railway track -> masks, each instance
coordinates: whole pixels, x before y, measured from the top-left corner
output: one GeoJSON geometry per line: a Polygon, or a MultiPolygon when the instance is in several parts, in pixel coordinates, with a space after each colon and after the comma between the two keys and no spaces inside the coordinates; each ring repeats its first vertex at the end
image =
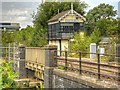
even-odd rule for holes
{"type": "Polygon", "coordinates": [[[116,65],[118,66],[108,65],[110,64],[105,64],[101,63],[100,66],[100,72],[98,72],[98,63],[94,62],[87,61],[85,60],[81,60],[81,65],[80,67],[80,63],[79,59],[67,58],[67,62],[67,66],[65,66],[66,60],[65,62],[66,59],[63,57],[56,57],[56,58],[58,61],[57,66],[62,66],[66,68],[68,69],[66,70],[71,70],[80,72],[80,69],[82,73],[89,75],[93,75],[94,77],[98,77],[98,75],[99,75],[101,79],[108,79],[116,81],[120,81],[119,78],[120,78],[119,74],[120,76],[120,66],[116,65]]]}

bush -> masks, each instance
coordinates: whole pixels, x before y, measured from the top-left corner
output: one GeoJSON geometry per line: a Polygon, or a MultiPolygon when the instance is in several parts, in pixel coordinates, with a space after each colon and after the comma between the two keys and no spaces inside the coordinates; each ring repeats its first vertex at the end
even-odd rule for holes
{"type": "Polygon", "coordinates": [[[90,42],[89,39],[89,37],[83,34],[82,36],[80,33],[75,33],[74,36],[74,40],[75,41],[71,42],[70,47],[71,50],[79,51],[86,52],[88,51],[90,42]]]}
{"type": "MultiPolygon", "coordinates": [[[[101,40],[101,36],[100,38],[101,35],[99,29],[95,29],[90,36],[86,36],[84,32],[76,33],[74,35],[74,40],[75,41],[71,42],[70,47],[71,50],[85,52],[90,52],[89,48],[90,50],[90,43],[94,43],[98,44],[101,40]]],[[[71,56],[75,57],[73,56],[78,57],[78,55],[77,54],[71,55],[70,53],[70,57],[71,56]]],[[[88,57],[88,54],[83,54],[85,55],[81,55],[87,57],[88,57]]]]}
{"type": "Polygon", "coordinates": [[[14,83],[14,79],[17,78],[18,74],[17,73],[12,71],[12,63],[11,62],[7,62],[4,60],[0,60],[1,64],[0,67],[0,71],[1,75],[0,75],[2,79],[1,86],[1,88],[14,88],[15,87],[14,83]]]}

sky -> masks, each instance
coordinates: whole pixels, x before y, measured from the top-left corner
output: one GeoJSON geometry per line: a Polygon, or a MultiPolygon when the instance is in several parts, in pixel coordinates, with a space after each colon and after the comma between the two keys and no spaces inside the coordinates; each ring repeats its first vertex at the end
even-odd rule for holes
{"type": "MultiPolygon", "coordinates": [[[[34,11],[36,14],[37,10],[37,9],[39,5],[42,1],[43,0],[18,0],[20,1],[16,0],[0,0],[0,22],[7,22],[20,23],[21,28],[25,28],[28,25],[33,25],[32,20],[33,22],[32,16],[31,16],[33,13],[34,11]]],[[[87,11],[100,4],[100,3],[104,3],[109,4],[113,6],[114,6],[115,10],[118,10],[118,3],[120,0],[81,0],[83,1],[89,5],[89,7],[85,10],[87,11]]]]}

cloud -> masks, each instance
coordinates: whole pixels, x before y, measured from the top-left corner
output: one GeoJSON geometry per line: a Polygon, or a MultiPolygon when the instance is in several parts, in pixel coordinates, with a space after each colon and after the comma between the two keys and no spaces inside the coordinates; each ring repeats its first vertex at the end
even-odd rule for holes
{"type": "Polygon", "coordinates": [[[22,17],[17,17],[15,21],[26,21],[27,19],[27,17],[20,16],[22,17]]]}
{"type": "Polygon", "coordinates": [[[7,22],[20,23],[21,27],[26,27],[26,25],[32,25],[32,18],[31,13],[32,15],[33,11],[36,11],[39,4],[37,1],[37,3],[35,2],[3,2],[2,5],[2,20],[3,22],[7,22]]]}
{"type": "Polygon", "coordinates": [[[9,10],[6,15],[10,15],[11,17],[11,15],[16,16],[25,15],[29,15],[28,11],[26,10],[14,9],[10,10],[9,10]]]}

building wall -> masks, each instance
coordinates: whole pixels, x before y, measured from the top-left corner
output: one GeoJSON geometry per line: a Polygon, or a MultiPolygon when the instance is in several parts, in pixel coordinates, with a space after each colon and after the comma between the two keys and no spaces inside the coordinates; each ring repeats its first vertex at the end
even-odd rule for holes
{"type": "Polygon", "coordinates": [[[63,51],[65,50],[68,50],[69,46],[68,40],[61,40],[61,45],[62,43],[61,48],[63,51]]]}
{"type": "Polygon", "coordinates": [[[120,18],[120,0],[118,3],[118,18],[120,18]]]}
{"type": "Polygon", "coordinates": [[[78,19],[76,19],[76,15],[69,15],[67,16],[60,21],[61,22],[83,22],[83,20],[82,19],[78,17],[78,19]]]}
{"type": "MultiPolygon", "coordinates": [[[[69,50],[69,40],[61,40],[61,51],[69,50]]],[[[60,55],[60,51],[59,53],[60,48],[60,44],[59,40],[53,40],[55,41],[51,40],[53,41],[49,41],[49,45],[56,45],[57,47],[58,53],[56,54],[60,55]]]]}
{"type": "Polygon", "coordinates": [[[0,23],[0,29],[7,31],[15,31],[20,29],[20,24],[18,23],[0,23]]]}
{"type": "MultiPolygon", "coordinates": [[[[49,45],[56,45],[57,46],[57,50],[59,51],[60,49],[60,44],[58,40],[51,40],[53,41],[49,41],[49,45]]],[[[59,56],[60,54],[60,52],[58,52],[57,53],[59,56]]]]}

